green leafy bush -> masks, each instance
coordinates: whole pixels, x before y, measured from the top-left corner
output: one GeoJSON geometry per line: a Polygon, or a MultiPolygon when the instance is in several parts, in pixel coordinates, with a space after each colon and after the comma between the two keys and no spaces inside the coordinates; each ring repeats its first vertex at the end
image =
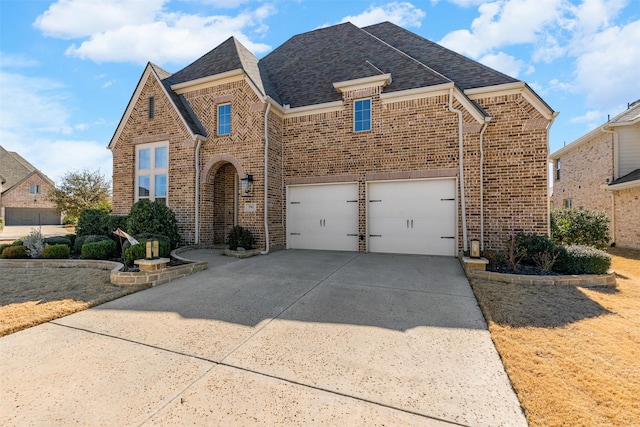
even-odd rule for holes
{"type": "Polygon", "coordinates": [[[127,222],[128,216],[109,215],[106,221],[106,227],[107,233],[110,237],[113,236],[112,238],[116,239],[119,238],[112,233],[119,228],[131,234],[127,229],[127,222]]]}
{"type": "Polygon", "coordinates": [[[45,247],[42,253],[42,257],[46,259],[65,259],[69,257],[70,251],[70,246],[66,244],[53,244],[45,247]]]}
{"type": "Polygon", "coordinates": [[[228,236],[229,248],[233,250],[239,247],[246,249],[250,249],[254,248],[255,244],[255,239],[249,229],[239,226],[235,226],[231,231],[228,236]]]}
{"type": "Polygon", "coordinates": [[[132,265],[135,260],[142,259],[146,257],[146,242],[140,242],[139,244],[132,245],[125,249],[125,263],[130,266],[132,265]]]}
{"type": "Polygon", "coordinates": [[[77,235],[75,234],[68,234],[64,236],[64,237],[70,240],[71,243],[71,247],[72,249],[75,243],[75,239],[76,241],[77,235]]]}
{"type": "Polygon", "coordinates": [[[73,253],[81,253],[83,245],[87,243],[92,243],[102,241],[111,240],[110,238],[104,235],[87,235],[85,236],[78,236],[75,241],[73,248],[73,253]]]}
{"type": "Polygon", "coordinates": [[[546,272],[552,271],[555,264],[563,255],[566,250],[561,246],[557,246],[547,235],[527,234],[520,232],[516,235],[516,244],[523,250],[524,254],[521,262],[525,265],[535,266],[546,272]]]}
{"type": "Polygon", "coordinates": [[[10,244],[0,244],[0,254],[2,254],[3,250],[8,247],[13,246],[10,244]]]}
{"type": "Polygon", "coordinates": [[[77,223],[76,233],[78,236],[93,235],[109,235],[110,233],[107,229],[107,223],[109,216],[109,212],[102,209],[84,209],[79,215],[77,223]]]}
{"type": "Polygon", "coordinates": [[[27,249],[25,246],[9,246],[2,251],[1,257],[5,259],[15,259],[28,258],[27,249]]]}
{"type": "Polygon", "coordinates": [[[609,269],[611,265],[611,255],[606,252],[590,246],[580,245],[572,245],[566,247],[566,256],[562,257],[559,263],[559,270],[569,274],[605,274],[609,269]]]}
{"type": "Polygon", "coordinates": [[[117,246],[116,242],[110,239],[106,238],[106,240],[82,244],[81,255],[79,256],[83,259],[89,259],[106,260],[112,258],[116,256],[117,250],[117,246]]]}
{"type": "Polygon", "coordinates": [[[130,234],[135,235],[143,233],[149,233],[163,235],[168,237],[170,241],[170,245],[172,249],[178,245],[180,238],[178,230],[177,221],[172,211],[166,206],[162,204],[143,199],[135,203],[132,208],[126,223],[127,224],[126,231],[130,234]]]}
{"type": "Polygon", "coordinates": [[[70,248],[72,247],[72,243],[70,239],[68,237],[57,236],[53,237],[45,238],[44,241],[46,245],[59,245],[61,244],[66,245],[70,248]]]}
{"type": "Polygon", "coordinates": [[[2,231],[5,225],[5,221],[4,218],[0,218],[0,231],[2,231]]]}
{"type": "Polygon", "coordinates": [[[585,209],[581,210],[577,209],[558,209],[551,211],[551,230],[552,238],[556,244],[567,246],[568,245],[581,245],[592,246],[601,249],[608,247],[609,237],[609,219],[605,213],[585,209]]]}

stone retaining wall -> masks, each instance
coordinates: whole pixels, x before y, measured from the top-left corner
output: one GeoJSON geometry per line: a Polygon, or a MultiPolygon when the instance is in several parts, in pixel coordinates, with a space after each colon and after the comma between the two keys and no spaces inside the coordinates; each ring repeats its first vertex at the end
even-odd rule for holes
{"type": "Polygon", "coordinates": [[[464,270],[468,278],[474,278],[514,284],[529,284],[552,285],[569,285],[585,287],[607,286],[612,287],[616,287],[616,277],[615,272],[611,271],[603,275],[559,275],[539,276],[529,275],[509,274],[469,269],[464,270]]]}
{"type": "Polygon", "coordinates": [[[117,272],[125,266],[121,263],[112,261],[100,260],[87,260],[65,259],[0,259],[0,266],[8,267],[27,268],[92,268],[108,270],[113,272],[117,272]]]}

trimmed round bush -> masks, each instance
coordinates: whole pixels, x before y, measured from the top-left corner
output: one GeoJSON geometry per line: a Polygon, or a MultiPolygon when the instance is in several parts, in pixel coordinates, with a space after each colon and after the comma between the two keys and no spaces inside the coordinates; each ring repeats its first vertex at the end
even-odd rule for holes
{"type": "Polygon", "coordinates": [[[7,259],[16,259],[29,258],[25,246],[12,246],[6,247],[2,252],[2,258],[7,259]]]}
{"type": "Polygon", "coordinates": [[[107,223],[109,216],[108,212],[102,209],[85,209],[79,214],[76,232],[77,236],[96,235],[106,235],[110,232],[107,229],[107,223]]]}
{"type": "Polygon", "coordinates": [[[97,242],[85,243],[82,247],[80,258],[85,259],[107,260],[114,257],[117,251],[117,246],[116,242],[112,240],[107,238],[106,240],[98,241],[97,242]]]}
{"type": "Polygon", "coordinates": [[[75,241],[73,248],[73,253],[81,253],[82,247],[87,243],[93,243],[101,241],[111,240],[110,238],[104,235],[87,235],[85,236],[78,236],[75,241]]]}
{"type": "Polygon", "coordinates": [[[68,234],[64,236],[65,238],[69,239],[71,243],[70,247],[73,248],[73,247],[75,243],[75,239],[76,241],[77,235],[75,234],[68,234]]]}
{"type": "Polygon", "coordinates": [[[609,219],[605,213],[597,211],[585,209],[557,209],[551,211],[550,222],[552,238],[558,245],[581,245],[592,246],[601,249],[607,248],[609,241],[609,219]]]}
{"type": "Polygon", "coordinates": [[[126,223],[127,232],[132,235],[136,235],[144,233],[148,233],[167,236],[170,241],[171,249],[176,248],[180,240],[177,223],[174,213],[166,206],[162,204],[143,199],[135,203],[132,208],[126,223]]]}
{"type": "Polygon", "coordinates": [[[41,256],[46,259],[64,259],[68,258],[70,253],[70,249],[69,245],[65,244],[56,244],[50,245],[45,247],[41,256]]]}
{"type": "Polygon", "coordinates": [[[611,265],[611,255],[604,251],[589,246],[581,245],[572,245],[566,247],[566,255],[561,261],[561,269],[568,274],[606,274],[611,265]]]}
{"type": "Polygon", "coordinates": [[[68,237],[56,236],[57,237],[53,237],[45,238],[44,240],[45,244],[50,245],[67,245],[70,249],[72,245],[72,244],[70,239],[68,237]]]}
{"type": "Polygon", "coordinates": [[[125,251],[125,263],[130,266],[132,265],[135,260],[142,259],[146,258],[146,242],[141,242],[134,245],[129,246],[125,251]]]}
{"type": "Polygon", "coordinates": [[[233,250],[239,247],[246,249],[253,249],[255,245],[255,239],[249,229],[239,226],[235,226],[229,234],[228,238],[229,248],[233,250]]]}

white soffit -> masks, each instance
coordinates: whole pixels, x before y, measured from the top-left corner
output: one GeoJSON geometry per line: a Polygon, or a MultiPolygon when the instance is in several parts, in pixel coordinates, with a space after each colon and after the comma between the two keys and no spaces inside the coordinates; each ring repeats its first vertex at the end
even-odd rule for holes
{"type": "Polygon", "coordinates": [[[342,93],[348,91],[380,86],[386,86],[390,84],[392,80],[391,74],[383,74],[374,76],[351,80],[332,83],[335,89],[342,93]]]}

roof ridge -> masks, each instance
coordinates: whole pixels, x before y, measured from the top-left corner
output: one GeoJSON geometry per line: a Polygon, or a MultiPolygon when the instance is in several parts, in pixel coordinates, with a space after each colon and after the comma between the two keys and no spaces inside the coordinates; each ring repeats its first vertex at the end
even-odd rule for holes
{"type": "MultiPolygon", "coordinates": [[[[430,71],[449,81],[450,82],[454,82],[450,78],[444,75],[433,69],[417,59],[403,51],[368,32],[363,28],[355,27],[357,28],[376,40],[405,56],[430,71]]],[[[387,22],[389,21],[384,21],[387,22]]]]}

